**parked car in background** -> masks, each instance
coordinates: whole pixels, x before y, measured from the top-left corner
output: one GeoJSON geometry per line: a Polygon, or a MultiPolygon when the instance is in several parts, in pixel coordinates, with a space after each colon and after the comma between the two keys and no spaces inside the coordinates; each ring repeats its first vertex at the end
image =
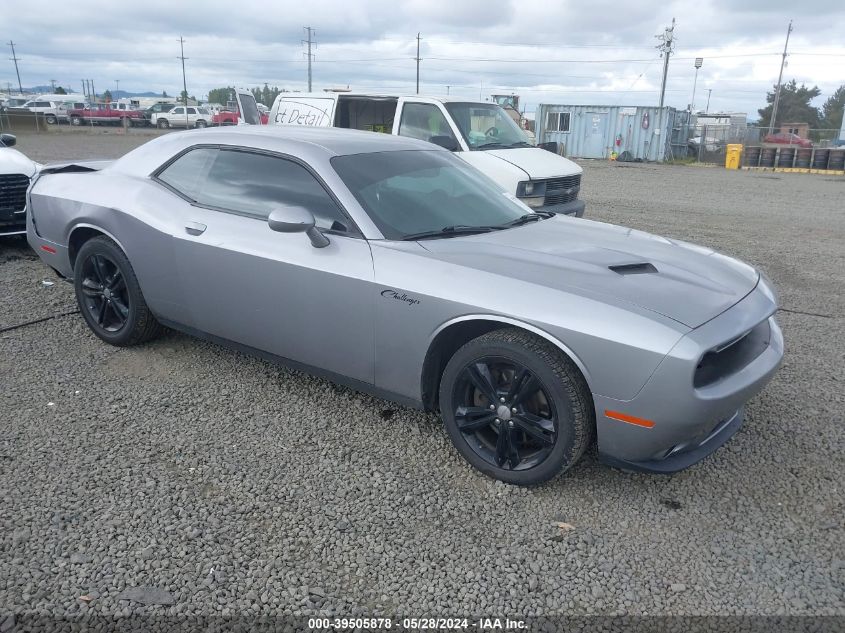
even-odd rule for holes
{"type": "MultiPolygon", "coordinates": [[[[538,484],[573,466],[597,438],[600,459],[628,469],[667,473],[686,468],[714,452],[742,427],[744,405],[770,381],[783,357],[783,338],[775,318],[778,303],[770,282],[751,266],[703,247],[610,224],[533,211],[454,154],[426,141],[369,132],[288,126],[241,126],[162,135],[106,166],[74,164],[44,168],[29,189],[27,240],[45,264],[73,282],[80,315],[94,334],[110,345],[131,347],[156,337],[164,325],[441,415],[457,451],[480,472],[512,484],[538,484]]],[[[317,393],[312,404],[317,418],[324,404],[317,393]]]]}
{"type": "Polygon", "coordinates": [[[764,137],[763,142],[766,143],[792,145],[798,146],[804,148],[812,148],[813,144],[809,139],[803,138],[793,133],[781,133],[768,134],[764,137]]]}
{"type": "Polygon", "coordinates": [[[3,102],[3,107],[8,108],[20,108],[24,106],[30,99],[26,97],[9,97],[3,102]]]}
{"type": "Polygon", "coordinates": [[[162,113],[168,112],[174,108],[177,104],[169,103],[156,103],[144,110],[143,114],[146,121],[147,125],[155,125],[156,123],[154,119],[155,116],[162,113]]]}
{"type": "Polygon", "coordinates": [[[39,100],[28,101],[23,107],[33,112],[43,114],[45,122],[52,125],[61,122],[66,122],[69,120],[68,109],[64,103],[53,101],[39,100]]]}
{"type": "Polygon", "coordinates": [[[121,109],[118,104],[107,103],[88,105],[82,108],[71,109],[68,114],[72,125],[80,125],[89,123],[142,126],[146,124],[143,111],[132,109],[121,109]]]}
{"type": "Polygon", "coordinates": [[[0,134],[0,236],[23,234],[26,232],[25,218],[26,202],[26,192],[32,178],[37,172],[40,166],[12,147],[16,144],[16,137],[10,134],[0,134]]]}
{"type": "Polygon", "coordinates": [[[168,111],[157,114],[153,117],[156,126],[160,128],[204,128],[212,125],[212,120],[213,116],[207,108],[200,106],[180,106],[175,107],[168,111]]]}
{"type": "MultiPolygon", "coordinates": [[[[723,140],[713,137],[706,137],[704,141],[704,150],[707,152],[719,152],[724,146],[723,140]]],[[[701,148],[702,138],[699,136],[688,139],[688,149],[693,153],[697,154],[701,148]]]]}
{"type": "Polygon", "coordinates": [[[583,216],[585,204],[579,197],[583,168],[568,159],[532,145],[527,135],[499,104],[455,98],[408,95],[337,93],[308,93],[298,94],[284,92],[277,97],[271,110],[270,124],[321,127],[337,127],[385,133],[428,141],[449,150],[496,182],[505,190],[532,208],[556,213],[583,216]]]}

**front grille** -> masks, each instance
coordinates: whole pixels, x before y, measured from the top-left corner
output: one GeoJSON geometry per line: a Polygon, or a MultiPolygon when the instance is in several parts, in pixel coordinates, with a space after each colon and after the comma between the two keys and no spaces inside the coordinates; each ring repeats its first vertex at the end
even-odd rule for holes
{"type": "Polygon", "coordinates": [[[561,204],[571,202],[577,199],[580,190],[581,174],[553,179],[546,180],[545,205],[561,204]]]}
{"type": "Polygon", "coordinates": [[[26,191],[29,184],[29,178],[22,174],[10,174],[6,175],[0,175],[0,218],[7,219],[11,218],[13,213],[23,211],[26,204],[26,191]]]}
{"type": "Polygon", "coordinates": [[[708,352],[703,356],[696,369],[694,377],[694,387],[699,388],[711,385],[739,371],[763,353],[769,344],[771,336],[770,321],[766,319],[742,336],[708,352]]]}

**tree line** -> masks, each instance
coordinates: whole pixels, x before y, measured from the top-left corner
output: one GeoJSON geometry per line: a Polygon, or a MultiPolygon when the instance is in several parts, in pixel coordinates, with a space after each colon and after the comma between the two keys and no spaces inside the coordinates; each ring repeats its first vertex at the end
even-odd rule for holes
{"type": "MultiPolygon", "coordinates": [[[[842,124],[843,112],[845,108],[845,85],[840,86],[819,108],[814,107],[810,102],[821,95],[821,91],[817,86],[809,87],[802,83],[799,87],[795,79],[782,85],[778,107],[776,124],[788,122],[801,122],[808,123],[811,129],[818,129],[839,130],[842,124]]],[[[757,111],[760,116],[759,127],[767,127],[770,123],[777,86],[775,84],[772,91],[767,93],[767,106],[757,111]]]]}
{"type": "MultiPolygon", "coordinates": [[[[268,107],[271,107],[276,98],[281,92],[288,92],[285,88],[271,87],[266,82],[262,88],[257,87],[250,89],[255,98],[257,103],[261,103],[268,107]]],[[[216,88],[209,91],[208,98],[208,103],[218,103],[225,106],[229,100],[234,100],[234,87],[228,87],[216,88]]]]}

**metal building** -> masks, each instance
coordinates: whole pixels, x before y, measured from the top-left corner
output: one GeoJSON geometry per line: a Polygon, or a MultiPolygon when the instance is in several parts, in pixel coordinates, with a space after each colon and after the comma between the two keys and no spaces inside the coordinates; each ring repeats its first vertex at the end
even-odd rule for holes
{"type": "Polygon", "coordinates": [[[623,152],[629,153],[622,159],[653,161],[662,161],[677,155],[685,155],[686,138],[680,138],[686,113],[670,107],[632,106],[568,105],[541,104],[537,110],[536,121],[538,143],[558,143],[558,152],[569,157],[608,159],[614,151],[620,156],[623,152]],[[672,140],[673,129],[677,138],[672,140]]]}

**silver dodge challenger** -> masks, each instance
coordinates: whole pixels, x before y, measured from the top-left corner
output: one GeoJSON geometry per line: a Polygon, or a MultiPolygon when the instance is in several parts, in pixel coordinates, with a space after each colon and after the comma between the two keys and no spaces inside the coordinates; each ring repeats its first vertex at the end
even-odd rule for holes
{"type": "Polygon", "coordinates": [[[110,164],[64,164],[43,169],[28,191],[27,240],[48,266],[73,283],[81,314],[94,334],[111,345],[126,346],[146,342],[168,327],[251,353],[403,404],[440,413],[457,451],[476,469],[506,482],[530,486],[570,468],[595,441],[602,460],[623,469],[668,473],[688,467],[716,450],[742,426],[744,403],[764,388],[783,358],[783,338],[775,319],[776,297],[768,281],[753,267],[705,248],[599,222],[535,212],[446,150],[414,139],[346,130],[273,127],[242,127],[172,133],[151,141],[110,164]]]}

